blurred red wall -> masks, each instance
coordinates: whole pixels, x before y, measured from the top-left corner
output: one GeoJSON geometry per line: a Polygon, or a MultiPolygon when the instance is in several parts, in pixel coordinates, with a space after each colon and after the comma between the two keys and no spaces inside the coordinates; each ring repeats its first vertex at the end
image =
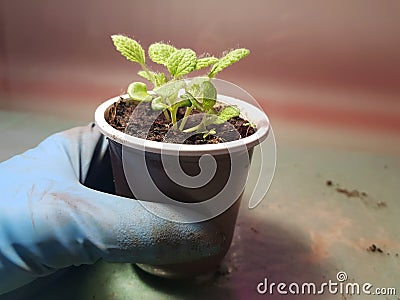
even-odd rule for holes
{"type": "Polygon", "coordinates": [[[0,0],[0,108],[22,108],[33,98],[50,97],[53,102],[69,100],[96,103],[122,92],[128,83],[136,79],[137,66],[124,60],[114,49],[110,39],[110,34],[123,33],[133,36],[146,46],[155,41],[170,41],[178,47],[192,47],[199,53],[206,52],[218,55],[225,49],[241,46],[251,49],[251,55],[237,65],[222,73],[220,77],[240,85],[256,97],[267,110],[287,118],[326,119],[338,109],[331,122],[344,122],[339,116],[350,107],[349,122],[365,106],[366,110],[360,117],[362,127],[375,119],[375,112],[389,111],[389,115],[382,116],[386,128],[400,130],[399,112],[400,74],[400,1],[342,0],[338,1],[280,0],[226,1],[180,1],[176,0],[154,1],[108,1],[46,0],[40,1],[0,0]],[[303,111],[305,102],[312,109],[303,111]],[[15,98],[11,105],[8,101],[11,97],[15,98]],[[338,102],[334,108],[329,102],[338,102]],[[330,97],[337,92],[338,97],[330,97]]]}

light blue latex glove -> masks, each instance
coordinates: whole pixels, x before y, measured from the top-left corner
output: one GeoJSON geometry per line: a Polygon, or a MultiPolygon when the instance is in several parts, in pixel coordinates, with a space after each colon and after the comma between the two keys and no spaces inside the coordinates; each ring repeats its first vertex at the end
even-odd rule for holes
{"type": "MultiPolygon", "coordinates": [[[[208,223],[182,224],[166,221],[153,215],[143,208],[137,201],[101,192],[87,187],[83,183],[101,190],[110,191],[111,182],[109,164],[103,156],[106,151],[106,143],[93,125],[73,129],[50,136],[37,147],[0,164],[0,294],[4,293],[21,286],[37,278],[54,272],[58,269],[73,265],[90,264],[102,258],[110,262],[125,262],[157,264],[179,263],[219,253],[225,242],[224,236],[208,223]]],[[[160,205],[159,209],[167,209],[160,204],[153,205],[160,205]]]]}

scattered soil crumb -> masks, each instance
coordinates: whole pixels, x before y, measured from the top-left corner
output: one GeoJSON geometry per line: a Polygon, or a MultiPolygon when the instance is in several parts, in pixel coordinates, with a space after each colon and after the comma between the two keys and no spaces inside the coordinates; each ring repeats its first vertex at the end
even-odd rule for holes
{"type": "Polygon", "coordinates": [[[368,249],[367,247],[367,251],[374,252],[384,253],[383,252],[383,250],[375,245],[376,244],[372,244],[368,249]]]}
{"type": "Polygon", "coordinates": [[[389,168],[388,167],[385,163],[384,168],[385,169],[389,168]]]}
{"type": "Polygon", "coordinates": [[[347,189],[341,188],[336,188],[336,191],[340,193],[342,193],[349,197],[358,197],[358,199],[361,195],[361,193],[357,190],[351,190],[351,191],[347,189]]]}
{"type": "Polygon", "coordinates": [[[333,184],[334,183],[330,180],[327,180],[326,183],[327,186],[332,186],[333,184]]]}
{"type": "Polygon", "coordinates": [[[254,233],[258,233],[259,232],[256,228],[252,227],[250,228],[254,233]]]}

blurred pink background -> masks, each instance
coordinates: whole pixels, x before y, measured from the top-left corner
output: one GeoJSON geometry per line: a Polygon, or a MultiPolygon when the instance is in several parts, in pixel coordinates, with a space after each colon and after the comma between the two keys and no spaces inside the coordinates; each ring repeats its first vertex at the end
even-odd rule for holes
{"type": "MultiPolygon", "coordinates": [[[[137,79],[138,66],[124,60],[114,49],[109,35],[116,33],[131,35],[145,46],[157,41],[171,41],[176,47],[191,47],[199,53],[206,52],[219,56],[223,50],[239,46],[249,48],[252,53],[246,59],[222,73],[219,77],[237,84],[253,95],[282,132],[295,135],[301,126],[330,129],[338,128],[352,140],[359,134],[371,133],[386,138],[378,141],[395,152],[400,149],[398,138],[400,133],[400,1],[393,0],[313,1],[304,0],[294,1],[271,0],[245,1],[180,1],[176,0],[154,1],[105,1],[50,0],[44,1],[0,0],[0,109],[31,111],[84,121],[92,120],[93,111],[100,102],[123,92],[129,82],[137,79]]],[[[305,130],[304,136],[311,137],[310,130],[305,130]]]]}

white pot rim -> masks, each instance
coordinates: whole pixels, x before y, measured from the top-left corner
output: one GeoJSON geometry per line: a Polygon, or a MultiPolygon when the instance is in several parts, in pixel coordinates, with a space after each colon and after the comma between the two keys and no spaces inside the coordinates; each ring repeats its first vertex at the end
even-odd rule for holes
{"type": "Polygon", "coordinates": [[[244,147],[249,150],[266,139],[268,135],[270,126],[269,120],[267,116],[262,110],[255,106],[244,101],[223,95],[218,95],[218,101],[232,105],[237,105],[241,112],[241,117],[247,119],[251,124],[255,124],[257,129],[255,133],[248,137],[233,141],[216,144],[193,145],[166,143],[148,140],[132,136],[122,132],[112,127],[105,119],[105,114],[111,105],[118,101],[121,97],[125,99],[129,97],[125,95],[112,98],[99,105],[95,112],[95,122],[101,133],[111,140],[121,144],[127,147],[154,153],[160,153],[168,155],[193,156],[200,156],[206,154],[216,155],[243,151],[244,147]]]}

